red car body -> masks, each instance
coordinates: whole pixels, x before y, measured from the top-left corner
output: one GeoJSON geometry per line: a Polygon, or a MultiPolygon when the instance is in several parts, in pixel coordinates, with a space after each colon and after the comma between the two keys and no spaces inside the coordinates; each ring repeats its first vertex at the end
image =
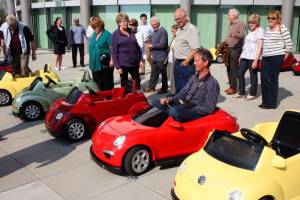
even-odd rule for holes
{"type": "MultiPolygon", "coordinates": [[[[297,62],[297,61],[293,54],[291,52],[285,60],[280,69],[280,71],[289,71],[293,69],[293,67],[297,62]]],[[[258,70],[261,71],[262,65],[260,61],[258,65],[258,70]]]]}
{"type": "MultiPolygon", "coordinates": [[[[122,171],[128,163],[126,163],[126,157],[129,151],[137,147],[141,147],[147,150],[151,156],[151,162],[159,163],[161,161],[165,161],[174,158],[188,155],[197,151],[205,144],[209,134],[213,129],[224,130],[231,132],[236,132],[239,128],[235,117],[233,117],[221,109],[217,109],[213,114],[191,121],[183,123],[175,121],[171,117],[167,116],[165,118],[157,115],[157,119],[149,119],[148,121],[140,118],[144,117],[139,112],[136,116],[132,115],[119,116],[109,119],[99,126],[93,135],[92,139],[91,154],[100,162],[102,167],[109,168],[114,171],[122,171]],[[120,146],[115,146],[114,143],[118,137],[122,136],[126,136],[124,143],[120,146]]],[[[145,118],[151,115],[150,111],[157,108],[150,108],[149,113],[145,112],[145,118]]],[[[143,173],[136,173],[130,174],[125,168],[125,171],[131,175],[139,175],[143,173]]],[[[164,112],[157,109],[160,112],[164,112]]]]}
{"type": "MultiPolygon", "coordinates": [[[[76,89],[73,89],[70,93],[65,99],[61,99],[54,103],[54,104],[47,113],[46,116],[45,123],[46,127],[51,134],[57,137],[66,134],[66,126],[70,121],[75,119],[83,124],[86,132],[85,134],[93,133],[93,132],[98,124],[108,118],[120,115],[131,113],[135,113],[148,107],[149,105],[143,93],[139,92],[135,90],[129,93],[125,93],[125,88],[114,88],[113,90],[107,91],[99,91],[93,94],[87,93],[83,93],[78,90],[76,94],[72,96],[72,93],[76,93],[76,89]],[[56,117],[60,113],[61,118],[56,117]]],[[[71,141],[81,140],[83,138],[67,138],[71,141]]]]}
{"type": "Polygon", "coordinates": [[[1,61],[0,64],[0,71],[5,71],[11,73],[13,73],[13,69],[10,63],[9,63],[5,61],[1,61]]]}

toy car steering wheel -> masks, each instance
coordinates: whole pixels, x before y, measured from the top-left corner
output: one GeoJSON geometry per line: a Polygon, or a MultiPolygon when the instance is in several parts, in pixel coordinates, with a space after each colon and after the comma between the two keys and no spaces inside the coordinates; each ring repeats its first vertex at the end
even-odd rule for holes
{"type": "Polygon", "coordinates": [[[55,84],[53,85],[57,85],[57,84],[53,79],[46,75],[44,76],[48,79],[48,83],[46,85],[47,88],[50,84],[51,83],[55,84]]]}
{"type": "Polygon", "coordinates": [[[260,135],[254,131],[246,128],[242,128],[240,131],[244,138],[245,138],[249,141],[254,143],[263,144],[264,146],[268,145],[268,142],[260,135]]]}
{"type": "Polygon", "coordinates": [[[86,85],[85,86],[91,95],[95,95],[99,96],[92,88],[86,85]]]}

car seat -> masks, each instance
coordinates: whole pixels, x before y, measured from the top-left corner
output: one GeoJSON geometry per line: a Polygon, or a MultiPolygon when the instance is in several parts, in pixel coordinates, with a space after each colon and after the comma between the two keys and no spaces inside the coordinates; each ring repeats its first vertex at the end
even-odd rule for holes
{"type": "Polygon", "coordinates": [[[279,123],[271,143],[272,148],[276,151],[276,154],[282,156],[283,158],[287,158],[297,154],[300,152],[300,131],[299,133],[300,125],[300,113],[292,111],[286,111],[282,117],[279,123]]]}
{"type": "Polygon", "coordinates": [[[112,99],[118,99],[123,98],[123,97],[125,93],[125,88],[123,87],[119,88],[113,88],[112,91],[112,99]]]}

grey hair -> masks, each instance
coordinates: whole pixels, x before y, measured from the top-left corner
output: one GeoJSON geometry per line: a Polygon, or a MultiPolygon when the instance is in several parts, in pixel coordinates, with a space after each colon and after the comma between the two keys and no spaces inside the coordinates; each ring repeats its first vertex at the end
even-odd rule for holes
{"type": "Polygon", "coordinates": [[[187,14],[185,10],[186,9],[181,8],[177,8],[175,11],[175,13],[178,12],[180,13],[182,17],[185,16],[187,16],[187,14]]]}
{"type": "Polygon", "coordinates": [[[74,17],[73,20],[74,21],[76,21],[80,19],[78,17],[74,17]]]}
{"type": "Polygon", "coordinates": [[[8,25],[12,25],[17,23],[17,20],[15,16],[13,15],[9,15],[6,17],[6,21],[8,25]]]}
{"type": "Polygon", "coordinates": [[[153,16],[152,18],[151,16],[150,23],[154,21],[160,24],[160,23],[159,19],[155,16],[153,16]]]}
{"type": "Polygon", "coordinates": [[[235,8],[229,9],[229,12],[227,13],[233,13],[231,14],[235,15],[238,19],[239,17],[240,12],[235,8]]]}

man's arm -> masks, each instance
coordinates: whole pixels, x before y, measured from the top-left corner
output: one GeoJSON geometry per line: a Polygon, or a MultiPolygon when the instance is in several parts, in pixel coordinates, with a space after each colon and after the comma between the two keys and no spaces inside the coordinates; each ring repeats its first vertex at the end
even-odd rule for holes
{"type": "Polygon", "coordinates": [[[196,49],[192,49],[185,60],[183,61],[181,65],[184,66],[188,66],[193,59],[194,57],[194,55],[196,51],[196,49]]]}
{"type": "Polygon", "coordinates": [[[238,29],[237,32],[231,34],[231,38],[232,37],[239,39],[243,39],[245,36],[245,25],[243,23],[240,23],[239,27],[238,25],[238,29]]]}
{"type": "Polygon", "coordinates": [[[31,43],[32,56],[32,60],[36,60],[36,52],[37,46],[35,40],[32,40],[31,43]]]}

